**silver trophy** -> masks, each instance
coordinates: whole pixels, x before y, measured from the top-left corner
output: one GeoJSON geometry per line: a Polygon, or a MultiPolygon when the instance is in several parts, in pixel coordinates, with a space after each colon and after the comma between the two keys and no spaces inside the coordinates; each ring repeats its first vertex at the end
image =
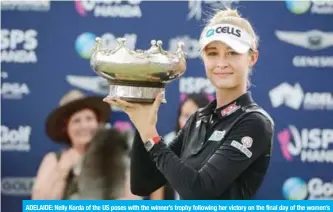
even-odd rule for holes
{"type": "MultiPolygon", "coordinates": [[[[96,38],[96,44],[91,56],[90,65],[95,72],[102,77],[108,80],[109,88],[109,97],[117,97],[129,102],[146,103],[153,103],[159,92],[164,91],[167,84],[181,76],[186,71],[186,61],[183,42],[178,43],[178,49],[174,52],[170,52],[163,50],[161,41],[152,40],[150,49],[146,50],[132,50],[126,47],[126,39],[122,38],[117,39],[118,45],[113,49],[102,49],[101,38],[96,38]]],[[[162,102],[166,102],[165,98],[162,102]]]]}

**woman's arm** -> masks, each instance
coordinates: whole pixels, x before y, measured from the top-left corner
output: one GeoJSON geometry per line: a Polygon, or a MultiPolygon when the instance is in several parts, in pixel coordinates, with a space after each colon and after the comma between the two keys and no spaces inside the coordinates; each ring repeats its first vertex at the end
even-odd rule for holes
{"type": "Polygon", "coordinates": [[[161,187],[152,193],[151,192],[150,199],[151,200],[164,200],[165,198],[164,196],[165,186],[163,186],[161,187]]]}
{"type": "Polygon", "coordinates": [[[39,168],[35,182],[32,191],[32,199],[62,199],[64,190],[66,185],[66,180],[68,173],[68,171],[60,167],[56,158],[55,153],[48,153],[44,158],[39,168]]]}
{"type": "MultiPolygon", "coordinates": [[[[152,161],[149,154],[144,147],[144,145],[138,132],[136,132],[134,139],[133,145],[132,146],[130,171],[131,176],[130,178],[131,184],[131,189],[132,193],[141,196],[149,196],[153,192],[163,186],[166,182],[166,180],[159,170],[156,167],[155,162],[152,161]]],[[[169,145],[170,150],[179,157],[182,146],[182,141],[184,132],[182,129],[169,145]]]]}
{"type": "Polygon", "coordinates": [[[80,157],[76,151],[71,149],[63,153],[59,161],[57,159],[55,153],[48,153],[44,158],[41,164],[37,173],[36,179],[32,191],[32,199],[62,199],[63,197],[65,188],[67,184],[66,180],[71,169],[77,162],[80,157]]]}
{"type": "Polygon", "coordinates": [[[126,173],[125,188],[125,190],[124,197],[119,198],[118,200],[142,200],[142,197],[140,196],[135,195],[131,192],[130,183],[130,174],[128,170],[126,173]]]}

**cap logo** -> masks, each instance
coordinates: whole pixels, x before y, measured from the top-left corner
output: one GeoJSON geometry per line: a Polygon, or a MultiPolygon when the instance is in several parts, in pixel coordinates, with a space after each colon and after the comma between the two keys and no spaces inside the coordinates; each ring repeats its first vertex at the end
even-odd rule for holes
{"type": "Polygon", "coordinates": [[[210,29],[206,32],[206,36],[207,38],[213,36],[215,32],[216,33],[219,34],[221,33],[233,35],[240,38],[241,36],[241,30],[234,27],[227,26],[221,27],[223,26],[220,26],[215,29],[210,29]]]}
{"type": "Polygon", "coordinates": [[[213,41],[219,41],[223,42],[234,50],[239,53],[245,53],[251,48],[252,42],[253,40],[251,35],[243,28],[235,25],[229,24],[218,24],[213,26],[209,26],[205,28],[200,38],[200,49],[203,50],[206,46],[207,45],[213,41]]]}

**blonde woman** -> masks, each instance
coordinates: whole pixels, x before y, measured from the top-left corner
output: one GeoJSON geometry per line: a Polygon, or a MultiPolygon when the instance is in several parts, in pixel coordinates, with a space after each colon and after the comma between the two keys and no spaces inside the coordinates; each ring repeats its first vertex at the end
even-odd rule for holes
{"type": "Polygon", "coordinates": [[[133,104],[119,99],[104,99],[108,103],[117,105],[127,113],[139,132],[133,143],[131,166],[131,188],[133,193],[139,195],[147,195],[168,183],[175,189],[182,199],[251,199],[255,195],[263,180],[269,165],[271,153],[274,124],[269,115],[259,106],[255,102],[248,91],[249,83],[249,76],[258,59],[258,39],[249,21],[239,15],[237,10],[228,9],[217,12],[208,22],[202,31],[200,39],[200,43],[206,75],[216,90],[216,99],[209,104],[192,115],[170,144],[166,145],[156,129],[157,113],[163,94],[159,95],[152,105],[133,104]]]}

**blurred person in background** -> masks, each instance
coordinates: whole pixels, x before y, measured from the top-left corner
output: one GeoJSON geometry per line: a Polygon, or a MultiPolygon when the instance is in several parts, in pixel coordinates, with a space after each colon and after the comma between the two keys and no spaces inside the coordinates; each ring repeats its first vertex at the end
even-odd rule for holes
{"type": "Polygon", "coordinates": [[[166,144],[167,143],[171,142],[179,131],[181,129],[184,127],[187,121],[190,117],[192,115],[200,108],[204,107],[210,103],[209,97],[204,93],[196,93],[192,94],[186,95],[184,100],[182,100],[180,105],[179,105],[176,125],[175,130],[171,132],[164,136],[164,140],[166,144]]]}
{"type": "Polygon", "coordinates": [[[127,102],[118,98],[105,98],[104,101],[117,106],[127,113],[137,130],[136,136],[133,143],[131,158],[131,189],[134,194],[142,196],[149,195],[167,183],[180,195],[181,199],[213,199],[217,200],[234,199],[252,199],[262,184],[269,165],[273,146],[274,123],[269,114],[256,103],[248,90],[250,74],[258,59],[258,38],[250,22],[239,14],[237,10],[225,9],[216,12],[203,29],[199,40],[204,67],[207,77],[216,89],[216,99],[204,108],[200,109],[189,118],[185,125],[177,134],[173,141],[167,145],[157,131],[158,110],[163,99],[164,93],[159,94],[153,104],[138,104],[127,102]]]}
{"type": "MultiPolygon", "coordinates": [[[[179,105],[176,122],[176,126],[175,129],[164,136],[164,141],[167,145],[168,144],[174,139],[176,135],[179,131],[181,129],[184,127],[188,119],[200,108],[202,108],[206,106],[210,103],[209,97],[204,93],[196,93],[192,94],[186,95],[179,105]]],[[[168,200],[180,199],[179,198],[179,196],[169,184],[166,184],[168,185],[162,187],[154,192],[150,195],[150,199],[155,200],[163,199],[168,200]]]]}
{"type": "Polygon", "coordinates": [[[57,152],[49,152],[43,159],[38,170],[32,193],[32,199],[138,199],[139,197],[131,194],[129,186],[129,162],[128,153],[129,147],[125,136],[117,130],[113,129],[107,129],[104,127],[110,117],[111,111],[110,106],[102,101],[102,97],[93,96],[89,97],[77,90],[73,90],[64,95],[60,102],[59,106],[51,112],[47,118],[46,125],[46,133],[53,141],[69,146],[65,149],[57,152]]]}

